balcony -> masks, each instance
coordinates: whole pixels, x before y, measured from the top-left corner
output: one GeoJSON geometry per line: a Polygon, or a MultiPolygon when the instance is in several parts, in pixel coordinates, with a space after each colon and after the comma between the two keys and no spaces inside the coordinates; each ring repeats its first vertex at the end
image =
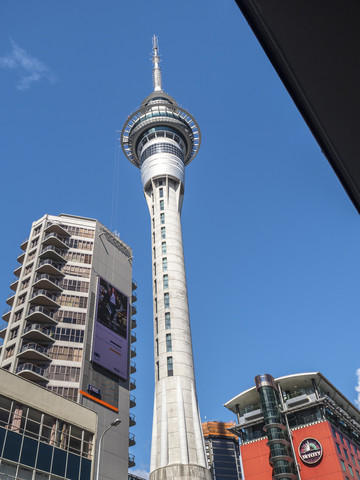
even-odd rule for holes
{"type": "Polygon", "coordinates": [[[135,329],[137,326],[137,320],[134,318],[132,318],[131,321],[131,329],[135,329]]]}
{"type": "Polygon", "coordinates": [[[130,373],[132,374],[136,372],[136,366],[135,362],[131,361],[130,366],[130,373]]]}
{"type": "Polygon", "coordinates": [[[136,399],[134,395],[130,395],[130,408],[134,408],[136,405],[136,399]]]}
{"type": "Polygon", "coordinates": [[[131,332],[131,343],[135,343],[137,341],[137,337],[135,332],[131,332]]]}
{"type": "Polygon", "coordinates": [[[22,337],[27,341],[31,340],[36,341],[48,342],[50,343],[54,341],[53,337],[54,335],[54,328],[47,328],[39,324],[29,324],[24,330],[22,337]]]}
{"type": "Polygon", "coordinates": [[[3,328],[0,330],[0,338],[3,339],[4,339],[6,334],[7,328],[7,326],[3,328]]]}
{"type": "Polygon", "coordinates": [[[7,304],[12,307],[14,302],[15,297],[15,293],[10,293],[6,301],[7,304]]]}
{"type": "Polygon", "coordinates": [[[50,245],[43,248],[39,256],[42,259],[50,259],[56,261],[65,262],[65,256],[64,258],[65,253],[67,253],[62,250],[50,245]]]}
{"type": "Polygon", "coordinates": [[[137,313],[137,309],[135,305],[132,305],[132,308],[131,315],[135,315],[137,313]]]}
{"type": "Polygon", "coordinates": [[[49,324],[53,324],[53,325],[57,324],[57,320],[54,312],[41,306],[37,306],[29,309],[28,313],[26,317],[27,321],[30,322],[36,322],[49,324]]]}
{"type": "Polygon", "coordinates": [[[24,363],[26,364],[19,365],[16,370],[16,373],[20,376],[25,378],[31,381],[36,382],[47,383],[48,381],[45,377],[45,368],[35,365],[31,363],[24,363]]]}
{"type": "Polygon", "coordinates": [[[135,379],[131,378],[130,379],[130,391],[135,390],[136,388],[136,383],[135,379]]]}
{"type": "Polygon", "coordinates": [[[132,290],[136,290],[137,288],[137,283],[135,279],[132,279],[132,290]]]}
{"type": "Polygon", "coordinates": [[[131,468],[135,466],[135,456],[133,454],[129,454],[128,467],[129,468],[131,468]]]}
{"type": "Polygon", "coordinates": [[[14,291],[15,292],[16,292],[19,280],[16,276],[12,281],[10,285],[10,289],[14,291]]]}
{"type": "Polygon", "coordinates": [[[50,233],[52,232],[56,233],[61,236],[67,237],[71,236],[70,235],[64,227],[59,223],[57,223],[49,222],[45,230],[46,233],[50,233]]]}
{"type": "Polygon", "coordinates": [[[136,443],[135,439],[135,435],[133,433],[129,433],[129,447],[134,446],[136,443]]]}
{"type": "Polygon", "coordinates": [[[48,348],[35,343],[31,343],[27,344],[24,344],[21,348],[19,354],[18,352],[18,357],[22,359],[32,360],[39,361],[51,361],[50,357],[47,354],[48,348]]]}
{"type": "Polygon", "coordinates": [[[14,271],[14,275],[18,277],[19,277],[21,272],[22,266],[23,265],[19,264],[15,267],[14,271]]]}
{"type": "Polygon", "coordinates": [[[132,344],[131,347],[131,353],[130,351],[131,355],[131,359],[132,358],[136,357],[136,349],[132,344]]]}
{"type": "Polygon", "coordinates": [[[56,302],[57,298],[58,297],[45,289],[39,289],[41,290],[34,291],[30,298],[30,302],[32,303],[36,303],[38,305],[50,306],[55,307],[60,307],[60,305],[56,302]]]}
{"type": "Polygon", "coordinates": [[[3,315],[2,314],[2,319],[6,322],[8,322],[10,318],[12,307],[9,307],[5,309],[3,315]]]}
{"type": "Polygon", "coordinates": [[[28,243],[29,238],[28,240],[28,238],[26,239],[22,242],[20,246],[21,250],[26,251],[28,243]]]}
{"type": "Polygon", "coordinates": [[[130,413],[129,416],[129,427],[135,426],[136,424],[136,418],[134,414],[130,413]]]}
{"type": "Polygon", "coordinates": [[[60,285],[60,281],[56,278],[48,274],[39,274],[35,279],[33,286],[37,288],[47,289],[52,290],[57,290],[62,291],[62,287],[60,285]]]}
{"type": "Polygon", "coordinates": [[[39,273],[43,273],[51,275],[64,275],[61,271],[62,265],[58,263],[51,260],[44,260],[40,261],[37,268],[37,272],[39,273]]]}
{"type": "Polygon", "coordinates": [[[137,295],[133,290],[132,292],[132,303],[136,302],[137,300],[137,295]]]}
{"type": "Polygon", "coordinates": [[[66,243],[66,239],[62,236],[55,232],[49,232],[45,237],[42,243],[43,243],[44,246],[48,246],[51,245],[60,248],[65,249],[69,248],[66,243]]]}
{"type": "Polygon", "coordinates": [[[17,260],[20,264],[24,264],[23,263],[25,256],[25,252],[21,252],[17,258],[17,260]]]}

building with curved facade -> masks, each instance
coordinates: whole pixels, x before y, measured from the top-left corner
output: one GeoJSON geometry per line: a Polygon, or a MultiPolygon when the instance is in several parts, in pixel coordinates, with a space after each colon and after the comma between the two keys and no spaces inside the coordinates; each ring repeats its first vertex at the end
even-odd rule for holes
{"type": "Polygon", "coordinates": [[[313,480],[317,479],[336,480],[360,480],[360,411],[333,385],[319,372],[287,375],[276,379],[267,374],[259,375],[255,378],[256,386],[241,393],[224,405],[237,415],[237,424],[229,430],[240,437],[240,449],[243,477],[247,480],[285,480],[313,480]]]}

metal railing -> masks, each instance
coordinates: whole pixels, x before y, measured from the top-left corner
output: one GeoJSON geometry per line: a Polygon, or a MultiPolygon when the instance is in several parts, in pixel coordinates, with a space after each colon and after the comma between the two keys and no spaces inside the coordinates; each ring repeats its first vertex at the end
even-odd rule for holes
{"type": "Polygon", "coordinates": [[[56,295],[51,294],[48,290],[42,289],[36,291],[31,295],[31,299],[32,299],[40,295],[43,295],[52,300],[53,300],[55,303],[57,299],[56,295]]]}
{"type": "Polygon", "coordinates": [[[46,274],[41,274],[36,277],[34,283],[43,279],[49,280],[51,282],[58,286],[60,285],[59,279],[58,281],[55,277],[54,277],[50,275],[46,274]]]}
{"type": "Polygon", "coordinates": [[[65,252],[62,250],[50,245],[51,246],[47,246],[42,249],[41,254],[45,253],[49,251],[55,252],[57,254],[62,257],[64,257],[64,256],[66,252],[65,252]]]}
{"type": "Polygon", "coordinates": [[[24,334],[30,331],[34,331],[32,330],[38,331],[44,334],[49,336],[53,336],[54,334],[54,329],[51,329],[45,328],[38,324],[30,324],[32,325],[28,325],[24,330],[24,334]]]}
{"type": "Polygon", "coordinates": [[[43,368],[30,363],[26,363],[26,364],[19,365],[16,370],[16,374],[17,373],[27,370],[27,371],[31,371],[38,374],[39,375],[44,376],[45,372],[45,369],[43,368]]]}
{"type": "Polygon", "coordinates": [[[56,319],[55,314],[55,313],[48,309],[41,306],[35,306],[37,307],[30,308],[27,315],[28,316],[34,313],[38,312],[42,313],[51,318],[55,320],[56,319]]]}
{"type": "Polygon", "coordinates": [[[28,350],[34,350],[38,352],[46,355],[49,348],[43,347],[35,343],[28,343],[30,344],[25,344],[21,347],[20,352],[20,353],[24,352],[28,350]]]}
{"type": "Polygon", "coordinates": [[[39,267],[46,265],[50,265],[59,270],[60,272],[62,266],[59,264],[51,260],[44,260],[40,261],[37,268],[41,268],[39,267]]]}

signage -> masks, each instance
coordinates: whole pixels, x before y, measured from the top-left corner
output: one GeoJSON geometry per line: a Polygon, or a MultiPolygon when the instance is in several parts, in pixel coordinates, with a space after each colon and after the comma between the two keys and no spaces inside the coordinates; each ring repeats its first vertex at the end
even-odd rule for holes
{"type": "Polygon", "coordinates": [[[129,324],[129,300],[127,296],[103,278],[99,276],[98,281],[98,290],[96,310],[94,325],[92,361],[111,372],[117,376],[127,380],[128,376],[128,346],[129,324]]]}
{"type": "Polygon", "coordinates": [[[98,396],[101,396],[101,392],[100,389],[94,386],[89,384],[87,390],[90,393],[92,393],[98,396]]]}
{"type": "Polygon", "coordinates": [[[306,438],[300,443],[299,448],[299,454],[300,458],[305,464],[312,465],[316,464],[320,461],[322,457],[323,451],[322,447],[319,441],[313,438],[306,438]]]}

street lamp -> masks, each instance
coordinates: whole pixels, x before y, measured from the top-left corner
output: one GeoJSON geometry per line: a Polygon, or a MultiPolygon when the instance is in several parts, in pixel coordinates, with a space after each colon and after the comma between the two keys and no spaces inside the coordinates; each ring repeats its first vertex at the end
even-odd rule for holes
{"type": "Polygon", "coordinates": [[[99,441],[98,452],[97,461],[96,476],[96,480],[99,480],[100,466],[101,453],[102,443],[104,437],[107,432],[114,426],[118,426],[121,422],[122,421],[118,418],[117,418],[108,426],[102,434],[99,441]]]}

